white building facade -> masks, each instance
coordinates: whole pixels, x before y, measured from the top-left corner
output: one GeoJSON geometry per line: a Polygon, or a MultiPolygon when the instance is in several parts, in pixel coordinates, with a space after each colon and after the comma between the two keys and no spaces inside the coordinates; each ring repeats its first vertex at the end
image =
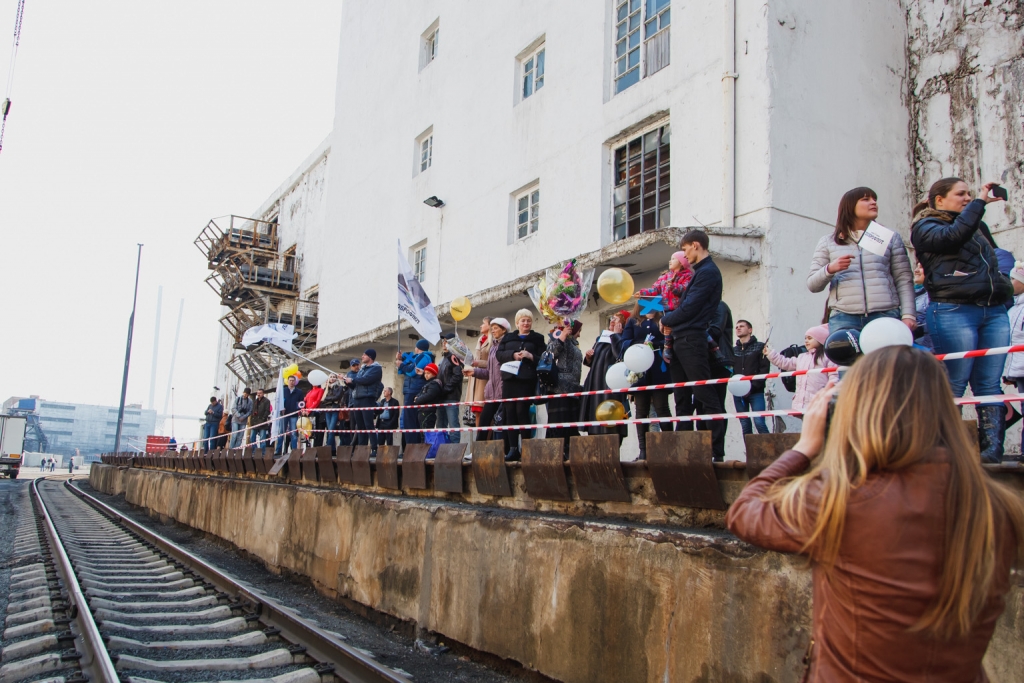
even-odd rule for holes
{"type": "MultiPolygon", "coordinates": [[[[524,292],[544,269],[578,257],[586,266],[627,268],[641,287],[654,281],[687,228],[706,226],[734,318],[746,318],[777,347],[801,341],[806,328],[821,322],[826,296],[808,292],[806,279],[815,242],[833,229],[839,198],[849,189],[866,184],[878,191],[881,223],[908,235],[910,207],[931,182],[945,175],[961,175],[974,185],[993,178],[1009,188],[1012,202],[993,207],[987,216],[1004,248],[1024,247],[1015,230],[1024,206],[1021,23],[1015,2],[894,0],[683,3],[673,0],[469,3],[459,0],[428,0],[410,3],[345,3],[342,19],[334,132],[326,144],[253,217],[269,220],[272,212],[301,255],[303,288],[315,287],[319,304],[316,360],[334,369],[372,345],[386,361],[414,330],[396,326],[396,249],[399,241],[449,330],[453,325],[446,306],[456,296],[468,295],[475,309],[463,328],[476,329],[481,315],[507,316],[530,303],[524,292]]],[[[613,309],[592,299],[580,343],[587,349],[613,309]]],[[[225,334],[221,359],[239,352],[225,334]]],[[[789,395],[778,385],[781,405],[789,395]]]]}

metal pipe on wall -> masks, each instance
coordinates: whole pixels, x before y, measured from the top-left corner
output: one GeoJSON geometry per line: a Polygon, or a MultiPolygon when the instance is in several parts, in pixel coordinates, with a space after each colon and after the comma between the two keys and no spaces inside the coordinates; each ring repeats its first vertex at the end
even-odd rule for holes
{"type": "Polygon", "coordinates": [[[736,176],[735,143],[736,134],[735,129],[735,82],[738,75],[735,71],[735,35],[736,13],[735,0],[724,0],[723,7],[723,73],[722,77],[723,93],[723,188],[721,226],[734,227],[735,219],[735,180],[736,176]]]}

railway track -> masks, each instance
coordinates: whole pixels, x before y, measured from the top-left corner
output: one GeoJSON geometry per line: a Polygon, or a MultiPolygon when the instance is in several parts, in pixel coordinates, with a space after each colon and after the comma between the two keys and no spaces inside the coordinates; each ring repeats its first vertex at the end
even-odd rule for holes
{"type": "Polygon", "coordinates": [[[39,479],[30,484],[34,515],[23,516],[16,531],[10,593],[0,655],[0,683],[73,683],[87,680],[96,683],[189,683],[240,680],[264,683],[408,683],[409,677],[383,666],[335,636],[249,588],[166,539],[125,517],[67,482],[39,479]]]}

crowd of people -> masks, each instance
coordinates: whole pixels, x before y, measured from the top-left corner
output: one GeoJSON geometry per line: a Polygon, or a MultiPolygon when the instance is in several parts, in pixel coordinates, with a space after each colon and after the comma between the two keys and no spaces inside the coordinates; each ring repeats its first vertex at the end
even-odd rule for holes
{"type": "MultiPolygon", "coordinates": [[[[316,446],[368,445],[374,454],[379,444],[501,439],[508,461],[521,459],[522,441],[535,433],[537,404],[545,404],[548,424],[596,422],[600,404],[618,400],[634,418],[661,418],[726,413],[726,384],[546,399],[548,395],[607,390],[606,373],[635,344],[648,344],[655,354],[653,366],[636,376],[633,386],[657,385],[780,371],[802,371],[836,366],[825,354],[826,340],[837,331],[861,329],[876,318],[897,318],[913,332],[916,344],[937,354],[1000,346],[1024,341],[1024,296],[1024,266],[997,246],[983,219],[986,204],[999,200],[988,183],[973,199],[966,183],[954,177],[934,183],[926,200],[913,209],[911,251],[895,231],[880,250],[860,246],[879,214],[877,193],[866,187],[853,188],[840,199],[835,229],[817,241],[806,283],[810,292],[828,291],[823,320],[808,327],[802,344],[776,350],[755,336],[753,325],[746,318],[735,321],[723,297],[723,277],[708,249],[708,235],[702,230],[689,231],[653,286],[636,291],[633,309],[615,311],[589,350],[580,349],[580,321],[563,321],[545,335],[534,329],[535,317],[529,309],[520,309],[513,319],[483,318],[473,355],[467,359],[448,347],[455,334],[444,335],[437,353],[421,338],[411,351],[395,354],[403,401],[382,383],[383,371],[372,348],[350,362],[347,374],[330,374],[324,385],[303,389],[292,375],[283,390],[281,436],[273,446],[278,454],[296,447],[301,436],[316,446]],[[652,298],[661,304],[642,308],[640,302],[652,298]],[[482,428],[470,436],[460,426],[482,428]]],[[[248,427],[248,444],[268,445],[272,404],[263,392],[245,389],[229,411],[213,396],[205,413],[204,448],[241,447],[248,427]]],[[[999,396],[1001,379],[1024,390],[1024,356],[1012,355],[947,361],[952,394],[962,396],[969,385],[975,396],[999,396]]],[[[1021,417],[1010,405],[997,400],[977,406],[983,462],[1001,462],[1006,427],[1021,417]]],[[[640,460],[645,458],[649,430],[711,430],[714,460],[723,460],[728,420],[636,423],[640,460]]],[[[804,410],[828,382],[826,373],[783,378],[795,410],[804,410]]],[[[552,427],[545,436],[563,439],[566,458],[571,437],[582,433],[627,435],[626,425],[552,427]]],[[[767,410],[766,381],[758,380],[732,400],[737,413],[767,410]]],[[[740,419],[742,434],[774,432],[783,421],[758,417],[740,419]]]]}

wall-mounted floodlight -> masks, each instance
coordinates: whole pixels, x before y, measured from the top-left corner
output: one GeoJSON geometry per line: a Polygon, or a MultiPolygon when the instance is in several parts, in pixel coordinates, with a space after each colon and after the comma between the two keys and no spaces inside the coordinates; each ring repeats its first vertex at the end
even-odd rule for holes
{"type": "Polygon", "coordinates": [[[432,196],[423,201],[425,204],[433,208],[440,208],[445,205],[444,201],[439,199],[437,196],[432,196]]]}

